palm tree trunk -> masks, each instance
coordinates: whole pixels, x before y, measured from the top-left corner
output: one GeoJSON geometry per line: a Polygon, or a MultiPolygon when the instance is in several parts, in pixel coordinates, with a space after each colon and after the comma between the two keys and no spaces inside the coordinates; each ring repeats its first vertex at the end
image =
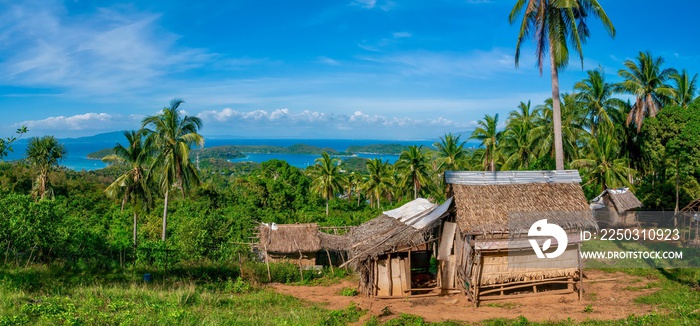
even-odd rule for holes
{"type": "Polygon", "coordinates": [[[416,179],[414,177],[414,186],[413,184],[414,192],[414,199],[417,199],[418,185],[418,183],[416,179]]]}
{"type": "Polygon", "coordinates": [[[167,217],[168,204],[169,196],[169,190],[168,188],[165,192],[164,203],[164,207],[162,225],[162,241],[166,241],[166,237],[167,217]]]}
{"type": "Polygon", "coordinates": [[[552,41],[550,41],[549,44],[550,61],[552,86],[552,99],[554,134],[554,142],[555,154],[556,170],[564,170],[564,158],[562,137],[561,114],[561,107],[559,91],[558,70],[555,60],[552,41]]]}
{"type": "Polygon", "coordinates": [[[676,198],[676,203],[674,211],[674,215],[678,213],[679,209],[679,191],[680,175],[679,177],[680,172],[678,158],[676,161],[676,170],[677,168],[676,175],[676,182],[675,186],[676,198]]]}
{"type": "Polygon", "coordinates": [[[328,218],[329,214],[329,199],[326,199],[326,215],[328,218]]]}
{"type": "Polygon", "coordinates": [[[136,208],[134,208],[133,225],[133,245],[135,249],[137,245],[137,213],[136,208]]]}

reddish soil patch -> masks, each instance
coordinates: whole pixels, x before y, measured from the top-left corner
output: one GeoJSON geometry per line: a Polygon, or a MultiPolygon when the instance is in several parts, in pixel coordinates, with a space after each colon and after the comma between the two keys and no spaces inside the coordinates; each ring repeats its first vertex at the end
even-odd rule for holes
{"type": "Polygon", "coordinates": [[[461,294],[421,298],[375,299],[360,296],[350,297],[339,295],[340,290],[347,287],[356,287],[357,283],[349,280],[329,286],[295,286],[279,284],[271,285],[276,291],[305,300],[324,304],[328,309],[345,309],[353,302],[359,307],[370,312],[361,320],[376,316],[381,320],[390,319],[401,313],[412,314],[422,316],[426,321],[435,322],[450,320],[474,322],[495,318],[505,318],[512,319],[522,315],[531,321],[541,322],[566,320],[568,318],[578,321],[589,319],[607,320],[622,319],[632,314],[639,315],[662,311],[657,307],[635,303],[634,298],[653,292],[655,288],[647,289],[643,288],[650,280],[621,273],[610,274],[595,270],[590,270],[585,273],[587,277],[584,281],[585,293],[580,301],[577,294],[553,295],[544,295],[513,299],[483,301],[478,309],[461,294]],[[384,316],[387,309],[392,313],[388,316],[384,316]]]}

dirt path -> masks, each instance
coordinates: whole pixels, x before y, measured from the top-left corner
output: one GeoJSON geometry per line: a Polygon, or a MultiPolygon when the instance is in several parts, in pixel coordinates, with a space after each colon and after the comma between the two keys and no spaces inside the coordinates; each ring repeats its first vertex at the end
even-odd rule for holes
{"type": "Polygon", "coordinates": [[[516,318],[521,315],[532,321],[556,321],[570,318],[577,321],[588,319],[610,320],[624,318],[632,314],[642,315],[661,310],[652,306],[634,303],[634,298],[656,290],[643,288],[650,280],[621,273],[610,274],[595,270],[585,271],[588,279],[583,281],[585,292],[582,300],[578,300],[577,294],[557,295],[546,295],[508,300],[484,301],[480,308],[475,308],[462,294],[438,297],[390,299],[386,300],[366,298],[361,296],[349,297],[339,295],[340,290],[347,287],[356,287],[356,283],[349,280],[330,286],[294,286],[279,284],[271,285],[276,291],[309,301],[322,303],[329,309],[346,309],[353,301],[358,307],[370,311],[362,320],[379,315],[381,320],[390,319],[401,313],[412,314],[422,316],[426,321],[435,322],[450,320],[473,322],[494,318],[516,318]],[[392,313],[388,316],[381,316],[386,309],[392,313]]]}

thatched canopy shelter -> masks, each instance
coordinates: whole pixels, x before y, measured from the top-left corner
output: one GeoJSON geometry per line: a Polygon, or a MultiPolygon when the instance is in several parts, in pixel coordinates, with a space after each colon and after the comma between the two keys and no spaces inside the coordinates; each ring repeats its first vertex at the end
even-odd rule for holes
{"type": "Polygon", "coordinates": [[[346,248],[349,252],[351,257],[348,263],[366,261],[370,260],[387,253],[399,251],[435,240],[434,235],[435,228],[440,222],[442,217],[446,216],[452,202],[451,198],[441,205],[430,204],[425,206],[427,200],[420,198],[395,210],[387,212],[350,230],[346,237],[349,244],[346,248]],[[415,209],[418,205],[421,209],[415,209]]]}
{"type": "Polygon", "coordinates": [[[264,252],[269,261],[274,261],[288,259],[298,259],[303,261],[303,265],[314,265],[316,254],[321,248],[318,227],[315,223],[301,224],[272,224],[261,224],[258,229],[259,235],[259,242],[257,247],[264,252]]]}
{"type": "Polygon", "coordinates": [[[642,207],[642,203],[632,192],[629,188],[619,188],[617,189],[606,189],[599,195],[591,201],[592,205],[600,203],[605,197],[609,198],[609,201],[617,212],[620,213],[636,209],[637,208],[642,207]]]}
{"type": "MultiPolygon", "coordinates": [[[[573,286],[577,281],[580,291],[582,270],[578,231],[598,228],[579,183],[581,180],[577,170],[554,171],[446,172],[445,177],[455,202],[455,220],[459,227],[460,235],[456,238],[454,251],[457,259],[459,285],[463,285],[468,298],[476,303],[485,298],[502,298],[510,292],[528,289],[537,292],[536,288],[562,284],[567,288],[556,291],[573,291],[573,286]],[[567,232],[568,244],[563,254],[555,260],[539,260],[529,241],[528,232],[533,224],[545,218],[547,224],[556,224],[567,232]]],[[[552,248],[559,247],[558,243],[552,243],[552,248]]]]}
{"type": "Polygon", "coordinates": [[[605,227],[610,226],[628,226],[637,224],[637,218],[635,209],[641,207],[642,203],[636,197],[629,188],[620,188],[618,189],[607,189],[591,201],[590,207],[593,212],[596,219],[600,225],[605,227]]]}
{"type": "Polygon", "coordinates": [[[441,224],[443,218],[447,217],[452,204],[451,198],[441,205],[432,204],[425,199],[419,198],[396,209],[385,212],[380,216],[351,229],[348,233],[341,237],[326,235],[322,235],[322,244],[337,248],[343,246],[348,253],[349,260],[341,266],[353,266],[360,276],[360,291],[367,295],[392,296],[399,296],[410,295],[411,281],[411,265],[410,254],[412,250],[417,250],[427,251],[427,245],[436,241],[438,234],[437,230],[441,224]]]}

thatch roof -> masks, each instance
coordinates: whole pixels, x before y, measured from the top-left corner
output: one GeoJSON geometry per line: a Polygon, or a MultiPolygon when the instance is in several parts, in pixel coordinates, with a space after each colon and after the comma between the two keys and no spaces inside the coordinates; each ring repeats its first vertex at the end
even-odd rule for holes
{"type": "Polygon", "coordinates": [[[259,240],[260,238],[259,248],[271,252],[282,254],[290,254],[302,252],[315,252],[321,250],[318,227],[314,222],[307,224],[290,224],[272,225],[262,224],[259,228],[259,240]]]}
{"type": "MultiPolygon", "coordinates": [[[[432,205],[430,208],[417,213],[411,210],[403,210],[412,212],[416,216],[392,216],[384,214],[361,225],[353,228],[345,235],[347,243],[346,249],[349,253],[350,258],[349,262],[364,262],[395,250],[400,247],[414,247],[433,240],[434,227],[439,224],[441,218],[447,215],[452,203],[451,198],[441,205],[432,205]]],[[[416,204],[411,202],[406,204],[406,208],[416,204]]]]}
{"type": "Polygon", "coordinates": [[[320,244],[322,249],[326,250],[341,251],[346,251],[349,247],[351,243],[349,238],[343,235],[334,235],[319,231],[318,235],[320,239],[320,244]]]}
{"type": "Polygon", "coordinates": [[[605,197],[609,198],[617,212],[620,213],[638,208],[642,206],[642,204],[631,191],[627,188],[622,188],[618,189],[606,189],[598,196],[590,202],[595,203],[602,201],[600,200],[605,197]]]}
{"type": "Polygon", "coordinates": [[[470,172],[446,172],[446,180],[451,185],[456,207],[456,221],[464,234],[514,233],[526,233],[534,221],[546,218],[549,223],[554,223],[568,230],[596,228],[596,224],[579,183],[580,179],[576,170],[571,171],[544,171],[470,172]]]}

